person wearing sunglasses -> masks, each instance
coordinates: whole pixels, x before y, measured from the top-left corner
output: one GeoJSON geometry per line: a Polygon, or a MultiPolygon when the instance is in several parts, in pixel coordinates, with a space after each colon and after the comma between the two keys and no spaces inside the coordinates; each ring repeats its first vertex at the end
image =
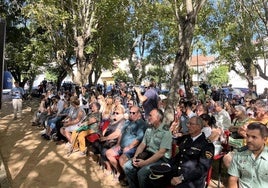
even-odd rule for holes
{"type": "Polygon", "coordinates": [[[119,176],[119,180],[121,185],[124,186],[128,185],[124,172],[122,168],[127,161],[134,156],[134,154],[139,144],[142,140],[146,129],[147,128],[146,123],[142,118],[142,114],[137,106],[132,106],[130,109],[129,114],[129,118],[125,123],[121,131],[121,135],[119,137],[117,144],[106,152],[106,156],[110,162],[120,175],[119,176]],[[117,161],[117,157],[120,156],[118,160],[117,161]]]}
{"type": "Polygon", "coordinates": [[[162,110],[158,109],[153,109],[148,116],[148,121],[149,125],[145,132],[143,139],[137,148],[133,158],[129,160],[124,164],[123,168],[126,175],[128,183],[130,188],[134,188],[137,187],[142,188],[151,187],[146,184],[149,182],[149,176],[151,172],[150,170],[150,166],[163,163],[168,161],[171,156],[171,152],[172,136],[170,131],[166,129],[163,122],[164,114],[162,110]]]}
{"type": "Polygon", "coordinates": [[[96,148],[96,153],[94,154],[100,154],[101,159],[107,171],[109,171],[109,174],[112,170],[111,165],[109,161],[106,156],[106,151],[116,145],[121,134],[122,127],[124,126],[125,120],[124,116],[125,110],[123,106],[121,105],[116,107],[115,107],[114,111],[110,117],[110,123],[107,128],[102,131],[101,134],[99,142],[96,142],[94,146],[95,150],[96,148]]]}

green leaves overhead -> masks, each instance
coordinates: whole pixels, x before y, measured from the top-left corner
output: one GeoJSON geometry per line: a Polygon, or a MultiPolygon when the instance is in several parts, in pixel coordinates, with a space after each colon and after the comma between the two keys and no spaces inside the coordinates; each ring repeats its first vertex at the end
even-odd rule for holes
{"type": "Polygon", "coordinates": [[[229,69],[227,65],[220,65],[219,67],[215,68],[207,75],[209,83],[214,86],[219,86],[226,85],[228,82],[228,73],[227,75],[229,69]]]}
{"type": "Polygon", "coordinates": [[[267,14],[268,9],[266,0],[246,0],[233,1],[231,0],[221,0],[219,1],[210,1],[210,9],[209,14],[203,22],[200,22],[200,34],[205,36],[206,40],[211,40],[211,53],[215,53],[219,54],[219,59],[228,63],[231,68],[239,74],[245,77],[249,82],[249,86],[253,83],[252,79],[255,73],[255,69],[258,69],[259,73],[264,79],[268,79],[268,77],[263,74],[264,69],[261,69],[256,62],[259,57],[266,57],[266,52],[264,51],[265,39],[268,35],[267,28],[268,25],[267,14]],[[240,62],[246,72],[241,72],[235,64],[235,63],[240,62]]]}

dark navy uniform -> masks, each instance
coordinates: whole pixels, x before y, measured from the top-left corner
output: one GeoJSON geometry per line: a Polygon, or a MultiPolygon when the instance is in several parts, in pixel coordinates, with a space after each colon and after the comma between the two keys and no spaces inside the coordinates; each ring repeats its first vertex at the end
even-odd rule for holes
{"type": "Polygon", "coordinates": [[[189,135],[185,135],[183,140],[179,147],[179,151],[176,156],[171,159],[170,164],[172,168],[172,177],[176,177],[181,176],[183,180],[182,183],[177,185],[176,188],[181,188],[185,187],[190,188],[199,188],[204,187],[205,183],[205,179],[207,175],[209,169],[212,163],[214,152],[214,145],[207,139],[203,133],[194,141],[192,139],[189,135]]]}

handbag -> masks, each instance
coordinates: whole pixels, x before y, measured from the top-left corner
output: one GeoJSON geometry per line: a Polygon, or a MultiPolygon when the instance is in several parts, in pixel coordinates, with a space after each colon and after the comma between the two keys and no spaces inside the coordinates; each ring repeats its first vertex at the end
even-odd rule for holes
{"type": "Polygon", "coordinates": [[[82,125],[84,126],[80,126],[76,131],[78,133],[83,132],[81,131],[85,131],[89,129],[89,126],[87,125],[82,125]]]}

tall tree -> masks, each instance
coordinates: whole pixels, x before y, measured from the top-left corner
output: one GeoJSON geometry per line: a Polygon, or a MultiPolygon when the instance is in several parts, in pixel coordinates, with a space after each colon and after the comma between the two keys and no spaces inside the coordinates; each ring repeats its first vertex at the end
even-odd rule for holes
{"type": "MultiPolygon", "coordinates": [[[[6,0],[2,0],[0,8],[1,17],[6,20],[6,38],[5,61],[5,69],[11,72],[15,80],[22,82],[22,86],[25,81],[29,80],[33,81],[35,77],[39,72],[38,67],[42,65],[45,56],[39,56],[39,53],[42,47],[46,47],[43,45],[39,46],[43,41],[39,41],[32,40],[31,32],[28,26],[28,20],[23,16],[21,11],[23,7],[26,3],[22,0],[12,1],[6,0]]],[[[40,54],[44,55],[45,53],[44,51],[40,54]]]]}
{"type": "Polygon", "coordinates": [[[176,23],[175,27],[177,31],[177,49],[173,72],[172,71],[170,94],[168,100],[168,107],[166,110],[166,120],[173,120],[173,116],[176,102],[178,102],[179,98],[177,94],[177,90],[179,89],[179,84],[181,80],[185,81],[185,86],[188,97],[191,97],[190,88],[192,83],[189,83],[191,80],[187,63],[191,56],[192,50],[192,43],[195,31],[196,23],[199,14],[203,6],[206,1],[202,0],[197,1],[191,0],[179,1],[181,0],[171,0],[169,1],[171,4],[174,12],[175,22],[176,23]]]}
{"type": "Polygon", "coordinates": [[[266,44],[265,40],[267,36],[268,26],[267,14],[268,8],[267,0],[255,1],[257,0],[240,0],[236,1],[226,0],[220,0],[222,1],[213,2],[210,7],[211,11],[209,13],[208,19],[203,21],[200,25],[203,25],[198,29],[202,30],[202,34],[208,38],[208,40],[213,41],[212,45],[211,52],[219,54],[219,61],[224,62],[229,64],[229,68],[237,73],[242,77],[247,79],[250,88],[253,84],[253,79],[256,74],[256,69],[258,70],[261,77],[267,80],[267,76],[265,73],[266,67],[262,68],[258,63],[257,59],[260,57],[266,57],[266,53],[263,48],[266,44]]]}
{"type": "Polygon", "coordinates": [[[80,1],[72,0],[55,2],[51,0],[42,0],[38,1],[30,1],[29,5],[24,9],[27,16],[32,20],[31,24],[41,27],[45,32],[47,38],[52,44],[54,48],[52,54],[56,62],[62,63],[68,73],[72,75],[74,81],[79,84],[82,85],[89,82],[89,75],[92,75],[92,71],[96,71],[96,76],[98,76],[103,67],[107,68],[111,67],[113,58],[122,57],[122,53],[125,49],[123,41],[124,37],[124,25],[126,16],[122,16],[127,12],[126,10],[127,1],[123,0],[115,0],[117,1],[107,0],[100,1],[94,0],[89,1],[85,0],[80,1]],[[74,67],[78,70],[74,73],[74,67]]]}

